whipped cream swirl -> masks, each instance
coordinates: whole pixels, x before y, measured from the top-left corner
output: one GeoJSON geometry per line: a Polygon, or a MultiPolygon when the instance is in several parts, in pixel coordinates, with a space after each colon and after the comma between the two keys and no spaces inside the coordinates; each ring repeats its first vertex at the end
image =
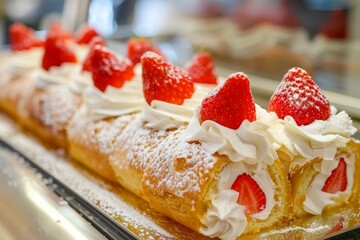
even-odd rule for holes
{"type": "Polygon", "coordinates": [[[242,161],[254,167],[254,170],[259,170],[273,163],[277,156],[276,152],[273,146],[273,142],[275,142],[269,129],[277,120],[276,114],[268,113],[258,105],[256,105],[256,112],[257,118],[255,121],[251,122],[244,120],[238,129],[234,130],[223,126],[213,121],[209,120],[200,123],[200,111],[199,107],[195,112],[194,115],[189,124],[187,131],[187,141],[200,141],[203,147],[213,154],[215,153],[227,155],[232,162],[240,162],[242,161]]]}
{"type": "Polygon", "coordinates": [[[277,202],[275,200],[275,185],[267,170],[262,170],[261,172],[253,173],[250,170],[244,163],[240,162],[240,163],[229,163],[220,174],[220,177],[218,185],[218,192],[211,200],[212,205],[207,211],[205,215],[206,220],[202,223],[207,227],[202,229],[202,233],[209,235],[207,236],[215,237],[217,236],[224,239],[234,239],[242,233],[247,225],[246,217],[244,213],[244,206],[237,203],[239,195],[237,191],[231,189],[232,185],[236,180],[238,176],[245,173],[251,176],[256,182],[265,194],[266,200],[266,207],[261,211],[250,216],[254,219],[264,220],[268,218],[277,202]],[[241,210],[243,211],[233,215],[233,213],[241,210]]]}
{"type": "Polygon", "coordinates": [[[292,161],[290,167],[291,171],[306,164],[308,161],[320,156],[325,160],[333,160],[335,157],[337,149],[345,146],[350,139],[350,138],[357,130],[353,125],[351,119],[346,112],[343,111],[338,113],[335,107],[331,106],[331,116],[326,120],[316,120],[310,124],[302,126],[298,126],[295,121],[291,116],[287,116],[284,120],[279,120],[277,125],[276,123],[271,131],[281,147],[279,150],[287,154],[292,161]]]}
{"type": "Polygon", "coordinates": [[[182,105],[171,104],[171,103],[155,100],[152,101],[150,106],[146,104],[144,107],[144,110],[141,116],[142,120],[146,122],[146,126],[155,129],[160,130],[164,130],[173,128],[177,128],[189,122],[192,118],[195,108],[200,105],[202,101],[211,89],[210,86],[199,85],[195,85],[195,91],[193,95],[190,99],[186,99],[182,105]]]}
{"type": "Polygon", "coordinates": [[[13,53],[8,63],[7,67],[10,73],[14,76],[20,76],[27,73],[32,70],[41,68],[41,64],[42,58],[44,52],[43,48],[33,48],[28,50],[22,51],[17,51],[13,53]]]}
{"type": "Polygon", "coordinates": [[[81,65],[76,63],[63,63],[61,66],[57,67],[51,67],[48,72],[42,69],[39,71],[37,75],[34,79],[37,87],[40,88],[45,88],[51,85],[58,84],[66,85],[70,85],[73,78],[78,75],[81,70],[81,65]]]}
{"type": "Polygon", "coordinates": [[[231,190],[225,190],[221,192],[211,201],[212,205],[207,211],[205,215],[205,221],[203,224],[207,227],[202,227],[200,230],[202,234],[212,237],[218,237],[222,239],[235,239],[243,232],[246,227],[247,223],[247,219],[244,213],[244,206],[237,204],[238,192],[231,190]]]}
{"type": "Polygon", "coordinates": [[[318,215],[322,214],[323,208],[330,204],[334,203],[333,199],[338,198],[343,196],[348,198],[351,195],[354,178],[354,172],[355,168],[354,165],[355,159],[353,154],[349,157],[344,154],[340,154],[337,158],[337,161],[327,161],[325,160],[320,163],[315,163],[313,167],[318,173],[315,177],[310,186],[306,191],[305,195],[306,195],[305,201],[303,203],[303,207],[305,211],[311,214],[318,215]],[[322,189],[326,181],[331,175],[333,170],[338,166],[340,157],[345,159],[346,165],[347,186],[345,191],[333,193],[329,193],[322,191],[322,189]]]}
{"type": "Polygon", "coordinates": [[[83,95],[85,104],[88,110],[92,115],[95,120],[103,119],[141,111],[145,103],[142,90],[142,81],[140,77],[136,77],[131,80],[125,82],[122,88],[116,88],[109,86],[107,87],[105,92],[102,92],[94,86],[90,86],[85,90],[83,95]]]}

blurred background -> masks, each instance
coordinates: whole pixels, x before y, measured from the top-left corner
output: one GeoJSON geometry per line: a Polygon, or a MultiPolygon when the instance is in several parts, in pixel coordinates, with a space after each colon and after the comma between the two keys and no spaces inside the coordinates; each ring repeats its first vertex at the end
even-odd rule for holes
{"type": "MultiPolygon", "coordinates": [[[[0,44],[5,47],[8,42],[7,26],[15,21],[21,21],[43,34],[50,22],[57,20],[70,30],[75,31],[82,23],[87,21],[116,48],[122,48],[127,39],[133,36],[150,37],[159,45],[171,61],[181,64],[190,59],[191,55],[199,49],[211,51],[218,66],[228,70],[219,73],[224,75],[228,72],[241,71],[271,80],[277,84],[288,69],[294,66],[299,66],[309,71],[321,88],[336,93],[342,94],[339,100],[353,108],[353,117],[359,117],[360,73],[360,1],[356,0],[0,0],[0,44]],[[345,99],[346,95],[354,98],[345,99]]],[[[271,94],[272,88],[267,94],[264,86],[262,95],[271,94]]]]}

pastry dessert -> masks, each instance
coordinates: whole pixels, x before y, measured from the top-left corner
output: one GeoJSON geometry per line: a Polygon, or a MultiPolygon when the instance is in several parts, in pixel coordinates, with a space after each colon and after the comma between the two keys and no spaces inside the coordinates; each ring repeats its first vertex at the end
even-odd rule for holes
{"type": "MultiPolygon", "coordinates": [[[[74,38],[54,24],[46,37],[41,67],[29,70],[26,74],[7,80],[2,87],[8,91],[0,99],[1,107],[8,100],[11,108],[5,111],[12,112],[15,119],[45,142],[65,149],[72,158],[99,175],[122,186],[147,201],[151,207],[190,228],[206,236],[232,239],[270,229],[310,214],[319,215],[331,208],[358,203],[359,188],[360,144],[350,137],[356,132],[348,115],[344,112],[337,113],[305,70],[297,68],[291,69],[285,76],[270,101],[268,111],[255,104],[252,96],[248,77],[242,73],[234,73],[219,85],[211,58],[207,53],[199,53],[182,69],[172,64],[159,54],[145,51],[155,48],[144,40],[130,41],[128,47],[129,59],[118,55],[105,47],[103,41],[87,26],[74,38]],[[84,50],[89,52],[85,59],[84,50]]],[[[1,71],[11,72],[8,67],[1,71]]]]}
{"type": "Polygon", "coordinates": [[[278,154],[288,170],[292,185],[292,198],[295,217],[300,217],[310,214],[318,215],[327,210],[348,203],[354,203],[358,197],[358,187],[359,172],[355,170],[360,166],[360,151],[359,144],[351,137],[356,131],[349,116],[344,112],[339,112],[332,106],[306,71],[299,68],[294,68],[289,70],[276,90],[269,103],[269,111],[275,112],[280,119],[277,124],[273,124],[273,135],[278,139],[278,154]]]}

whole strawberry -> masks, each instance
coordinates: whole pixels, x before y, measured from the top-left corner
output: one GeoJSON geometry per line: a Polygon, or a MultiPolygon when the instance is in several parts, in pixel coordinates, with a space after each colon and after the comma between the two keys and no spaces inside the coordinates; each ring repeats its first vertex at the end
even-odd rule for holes
{"type": "Polygon", "coordinates": [[[134,75],[133,66],[132,62],[128,59],[120,56],[116,54],[102,45],[99,44],[94,46],[93,51],[90,62],[91,62],[91,71],[94,84],[98,89],[104,92],[109,85],[116,88],[121,88],[125,82],[132,79],[134,75]]]}
{"type": "Polygon", "coordinates": [[[217,84],[217,75],[215,71],[215,69],[212,58],[209,53],[205,52],[202,52],[195,55],[192,60],[185,65],[185,68],[188,72],[194,82],[196,83],[217,84]]]}
{"type": "Polygon", "coordinates": [[[216,122],[223,126],[233,129],[237,129],[245,119],[251,122],[256,119],[256,112],[254,100],[250,88],[250,82],[248,78],[244,73],[238,72],[230,75],[226,81],[210,92],[208,96],[204,99],[201,105],[200,113],[202,121],[211,120],[216,122]]]}
{"type": "Polygon", "coordinates": [[[148,39],[144,38],[131,38],[127,43],[127,55],[128,57],[133,63],[135,65],[141,61],[141,59],[142,55],[148,51],[154,52],[162,56],[164,56],[163,55],[159,49],[148,39]]]}
{"type": "Polygon", "coordinates": [[[176,66],[169,63],[161,56],[153,52],[146,52],[141,59],[142,66],[143,88],[145,98],[149,106],[153,100],[157,100],[171,103],[173,104],[182,105],[185,99],[191,98],[194,92],[194,84],[191,79],[189,75],[183,70],[176,66]]]}
{"type": "Polygon", "coordinates": [[[78,62],[75,54],[67,45],[65,39],[54,36],[48,36],[45,43],[45,48],[44,55],[42,61],[42,65],[43,69],[48,70],[52,67],[55,66],[59,66],[66,62],[74,63],[78,62]]]}
{"type": "Polygon", "coordinates": [[[92,56],[94,51],[94,47],[97,45],[105,46],[105,43],[101,36],[95,36],[91,41],[89,45],[90,45],[90,49],[88,54],[83,63],[82,71],[85,71],[92,72],[91,63],[92,56]]]}
{"type": "Polygon", "coordinates": [[[95,29],[86,24],[82,27],[81,28],[76,36],[76,42],[79,44],[89,44],[94,37],[99,36],[95,29]]]}
{"type": "Polygon", "coordinates": [[[276,113],[279,118],[283,119],[287,116],[292,116],[298,125],[307,125],[317,120],[327,120],[330,116],[330,104],[328,100],[307,72],[300,68],[296,67],[291,69],[285,74],[283,79],[275,91],[269,102],[268,111],[272,111],[276,113]]]}
{"type": "Polygon", "coordinates": [[[41,47],[44,45],[43,41],[39,40],[35,34],[31,29],[20,23],[15,23],[10,26],[10,32],[9,30],[10,36],[10,42],[11,48],[13,51],[17,51],[26,50],[36,47],[41,47]]]}

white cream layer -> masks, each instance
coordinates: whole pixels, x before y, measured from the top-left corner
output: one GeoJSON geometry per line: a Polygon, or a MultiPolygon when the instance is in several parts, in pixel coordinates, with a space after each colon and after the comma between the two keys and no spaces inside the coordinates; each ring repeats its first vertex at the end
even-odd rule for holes
{"type": "Polygon", "coordinates": [[[351,119],[346,112],[343,111],[338,113],[335,107],[331,106],[331,116],[326,120],[316,120],[312,123],[308,125],[298,126],[292,117],[288,116],[283,120],[278,120],[277,124],[274,124],[271,130],[278,143],[278,150],[288,155],[291,161],[290,170],[291,171],[296,168],[303,166],[309,161],[317,157],[321,157],[326,160],[333,160],[335,157],[337,149],[345,146],[350,139],[350,138],[357,130],[353,125],[351,119]]]}
{"type": "Polygon", "coordinates": [[[102,92],[92,85],[85,90],[83,95],[85,104],[88,110],[92,115],[95,120],[106,119],[104,118],[114,117],[122,115],[136,112],[140,112],[145,104],[145,100],[143,96],[142,85],[142,81],[140,77],[135,77],[130,81],[126,81],[122,87],[123,88],[116,88],[109,86],[107,87],[105,92],[102,92]]]}
{"type": "Polygon", "coordinates": [[[57,84],[66,85],[70,86],[71,82],[74,79],[78,76],[81,70],[81,65],[76,63],[63,63],[61,66],[57,67],[51,67],[48,72],[42,69],[38,71],[38,73],[34,79],[37,87],[40,88],[45,88],[51,85],[57,84]]]}
{"type": "Polygon", "coordinates": [[[199,109],[196,110],[193,117],[190,122],[186,133],[188,141],[199,141],[203,147],[213,154],[215,153],[227,155],[232,162],[244,162],[252,166],[253,170],[258,170],[272,164],[277,157],[273,144],[275,140],[269,130],[271,126],[277,122],[277,118],[275,114],[269,113],[256,104],[256,112],[257,118],[255,121],[251,122],[245,119],[238,129],[234,130],[223,126],[213,121],[209,120],[200,123],[199,109]]]}
{"type": "Polygon", "coordinates": [[[29,72],[35,69],[40,69],[41,65],[42,57],[44,53],[44,49],[42,48],[33,48],[29,50],[19,51],[17,51],[13,52],[11,56],[7,65],[7,68],[12,75],[15,76],[20,76],[29,72]]]}
{"type": "Polygon", "coordinates": [[[192,118],[195,108],[200,105],[202,101],[211,89],[212,86],[199,85],[195,85],[195,91],[193,95],[190,99],[186,99],[182,105],[178,105],[156,100],[152,100],[151,106],[145,104],[143,113],[142,113],[141,117],[144,122],[146,122],[146,126],[155,129],[160,130],[164,130],[173,128],[177,128],[189,122],[192,118]]]}
{"type": "Polygon", "coordinates": [[[333,199],[345,196],[346,198],[350,197],[352,190],[354,178],[354,172],[355,168],[354,166],[355,160],[354,155],[351,155],[349,159],[345,154],[340,154],[336,159],[336,161],[328,161],[324,160],[321,164],[319,163],[313,165],[314,169],[319,172],[315,177],[305,194],[306,198],[303,203],[303,207],[305,211],[311,214],[318,215],[322,214],[323,208],[329,205],[334,203],[333,199]],[[338,166],[339,160],[340,158],[344,158],[347,168],[346,167],[347,185],[346,190],[342,192],[332,193],[323,192],[322,189],[326,181],[331,175],[332,171],[338,166]]]}
{"type": "Polygon", "coordinates": [[[200,231],[205,235],[213,237],[219,237],[222,239],[235,239],[243,232],[247,225],[247,219],[244,213],[244,207],[236,202],[240,194],[231,188],[238,176],[245,173],[249,175],[255,180],[266,196],[266,207],[261,211],[250,216],[253,218],[263,220],[267,219],[276,204],[275,197],[275,185],[267,171],[265,170],[259,172],[253,173],[244,165],[246,164],[239,162],[241,163],[231,163],[220,173],[220,177],[218,185],[218,192],[211,200],[212,204],[205,215],[205,220],[203,221],[204,227],[200,231]]]}

